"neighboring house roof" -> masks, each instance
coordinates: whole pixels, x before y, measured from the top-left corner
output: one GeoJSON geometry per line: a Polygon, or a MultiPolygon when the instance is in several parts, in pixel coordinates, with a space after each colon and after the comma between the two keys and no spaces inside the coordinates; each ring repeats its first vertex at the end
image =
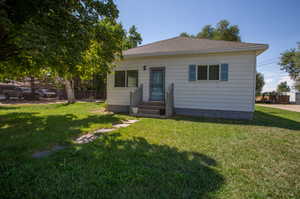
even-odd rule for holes
{"type": "Polygon", "coordinates": [[[196,54],[218,53],[223,52],[229,52],[252,51],[256,51],[257,55],[261,53],[267,49],[269,45],[265,44],[250,43],[230,41],[217,40],[203,39],[183,37],[174,37],[174,38],[163,40],[156,42],[136,47],[136,48],[129,49],[123,52],[124,58],[143,57],[154,56],[173,55],[196,54]]]}

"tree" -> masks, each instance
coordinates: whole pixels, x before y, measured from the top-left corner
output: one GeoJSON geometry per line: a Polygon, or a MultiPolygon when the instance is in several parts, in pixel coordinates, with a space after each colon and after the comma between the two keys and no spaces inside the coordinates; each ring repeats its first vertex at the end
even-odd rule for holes
{"type": "Polygon", "coordinates": [[[191,37],[200,38],[204,38],[216,40],[236,41],[241,41],[241,39],[239,33],[240,31],[237,25],[230,25],[230,22],[226,20],[221,20],[216,26],[216,27],[209,25],[204,26],[200,32],[195,36],[193,35],[189,35],[189,34],[185,32],[180,34],[180,36],[191,37]]]}
{"type": "Polygon", "coordinates": [[[296,48],[288,50],[281,54],[279,65],[280,65],[280,69],[285,71],[288,72],[290,77],[294,80],[299,81],[300,75],[300,43],[298,43],[298,50],[294,49],[296,48]]]}
{"type": "Polygon", "coordinates": [[[265,85],[264,77],[263,74],[258,72],[257,74],[256,72],[256,96],[262,95],[261,94],[262,90],[264,85],[265,85]]]}
{"type": "Polygon", "coordinates": [[[187,33],[187,32],[183,32],[179,35],[182,37],[190,37],[192,36],[187,33]]]}
{"type": "Polygon", "coordinates": [[[19,49],[15,43],[14,45],[14,40],[17,36],[14,31],[37,11],[34,1],[30,2],[25,0],[23,1],[19,0],[11,1],[0,0],[0,61],[6,61],[11,57],[15,56],[19,53],[19,49]]]}
{"type": "Polygon", "coordinates": [[[141,34],[137,32],[137,29],[135,25],[131,26],[126,37],[125,48],[123,49],[128,49],[137,47],[138,45],[142,43],[142,39],[141,34]]]}
{"type": "Polygon", "coordinates": [[[225,20],[221,20],[217,25],[217,26],[215,30],[213,39],[218,40],[235,41],[241,41],[239,34],[239,29],[237,25],[230,25],[229,21],[225,20]]]}
{"type": "Polygon", "coordinates": [[[277,87],[277,92],[280,93],[290,92],[290,88],[287,83],[286,80],[285,82],[281,82],[277,87]]]}
{"type": "MultiPolygon", "coordinates": [[[[124,35],[124,31],[122,26],[116,22],[118,15],[118,10],[112,0],[104,0],[100,1],[92,0],[73,0],[69,1],[53,0],[45,0],[38,3],[44,2],[38,8],[38,12],[26,18],[22,18],[23,22],[18,25],[19,29],[14,32],[16,36],[12,43],[22,52],[33,51],[37,53],[33,57],[34,61],[39,63],[50,70],[51,74],[60,76],[63,80],[65,85],[69,102],[75,102],[73,83],[74,76],[81,76],[86,78],[95,72],[100,71],[108,71],[114,60],[122,55],[122,46],[124,35]]],[[[27,0],[27,2],[35,2],[32,0],[27,0]]],[[[14,0],[21,3],[21,0],[14,0]]]]}
{"type": "Polygon", "coordinates": [[[215,28],[210,25],[207,25],[203,27],[201,32],[198,33],[196,37],[198,38],[202,38],[213,39],[214,37],[215,32],[215,28]]]}

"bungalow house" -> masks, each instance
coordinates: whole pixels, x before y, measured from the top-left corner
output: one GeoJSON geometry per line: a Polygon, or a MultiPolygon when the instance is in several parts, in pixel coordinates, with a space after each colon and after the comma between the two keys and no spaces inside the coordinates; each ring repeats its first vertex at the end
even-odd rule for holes
{"type": "Polygon", "coordinates": [[[125,112],[137,115],[146,116],[169,116],[173,114],[193,116],[199,116],[238,119],[251,119],[253,115],[255,99],[256,65],[256,57],[267,49],[269,45],[263,44],[237,42],[181,37],[177,37],[160,41],[144,45],[124,51],[124,59],[120,61],[107,78],[107,96],[108,110],[115,112],[125,112]]]}

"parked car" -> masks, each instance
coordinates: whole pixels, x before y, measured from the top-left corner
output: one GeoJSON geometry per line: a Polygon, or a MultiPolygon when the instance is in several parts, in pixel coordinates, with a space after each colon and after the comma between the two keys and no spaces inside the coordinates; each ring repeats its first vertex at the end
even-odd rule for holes
{"type": "Polygon", "coordinates": [[[2,87],[2,92],[5,97],[5,99],[9,99],[13,97],[15,97],[21,99],[23,97],[23,93],[21,88],[17,86],[13,85],[6,85],[2,87]]]}
{"type": "MultiPolygon", "coordinates": [[[[24,99],[27,99],[32,100],[33,96],[32,98],[32,92],[31,88],[25,87],[20,87],[22,91],[22,94],[24,95],[22,95],[24,99]]],[[[39,99],[39,95],[36,90],[35,93],[34,99],[39,99]]]]}
{"type": "Polygon", "coordinates": [[[57,95],[54,89],[38,89],[37,92],[38,93],[40,97],[49,98],[56,98],[57,96],[57,95]]]}

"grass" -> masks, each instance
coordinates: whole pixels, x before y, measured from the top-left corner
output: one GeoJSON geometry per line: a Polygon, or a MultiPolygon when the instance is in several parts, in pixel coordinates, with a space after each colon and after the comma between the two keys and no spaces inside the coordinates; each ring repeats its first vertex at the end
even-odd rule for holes
{"type": "Polygon", "coordinates": [[[75,145],[71,142],[75,137],[99,128],[110,127],[114,124],[131,117],[124,115],[104,115],[96,111],[101,108],[104,104],[92,103],[77,103],[72,105],[54,104],[56,105],[6,106],[0,107],[0,198],[154,198],[251,198],[255,199],[266,198],[300,198],[300,113],[293,112],[263,107],[257,107],[254,121],[240,121],[184,117],[176,117],[169,119],[144,119],[126,128],[122,128],[102,136],[92,143],[81,145],[75,145]],[[44,150],[58,144],[70,146],[63,150],[41,159],[34,159],[30,156],[35,152],[44,150]]]}

